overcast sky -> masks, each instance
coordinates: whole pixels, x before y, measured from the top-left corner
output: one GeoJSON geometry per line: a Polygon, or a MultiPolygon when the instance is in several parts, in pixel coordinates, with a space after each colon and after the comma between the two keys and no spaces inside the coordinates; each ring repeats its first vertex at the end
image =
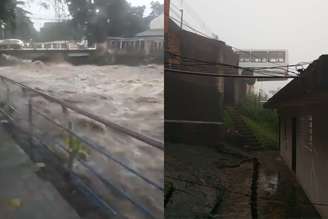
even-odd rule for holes
{"type": "MultiPolygon", "coordinates": [[[[328,53],[328,30],[327,26],[328,18],[328,0],[219,0],[171,0],[174,5],[181,7],[181,1],[186,15],[189,7],[195,10],[203,22],[196,21],[194,13],[185,16],[187,20],[194,20],[191,23],[208,34],[212,32],[216,33],[220,39],[231,45],[240,49],[287,49],[289,53],[289,60],[290,64],[317,59],[321,54],[328,53]],[[208,28],[202,28],[204,22],[208,28]]],[[[285,83],[276,83],[279,87],[285,83]]]]}
{"type": "MultiPolygon", "coordinates": [[[[33,2],[28,5],[26,5],[26,9],[30,11],[32,14],[31,16],[35,26],[38,30],[43,26],[44,22],[50,21],[54,21],[55,17],[55,13],[53,9],[46,10],[40,6],[39,2],[41,1],[37,0],[34,0],[33,2]]],[[[148,15],[150,12],[150,3],[155,0],[126,0],[129,2],[134,6],[140,6],[144,5],[146,6],[145,15],[148,15]]],[[[163,0],[157,0],[157,1],[162,3],[165,1],[163,0]]]]}

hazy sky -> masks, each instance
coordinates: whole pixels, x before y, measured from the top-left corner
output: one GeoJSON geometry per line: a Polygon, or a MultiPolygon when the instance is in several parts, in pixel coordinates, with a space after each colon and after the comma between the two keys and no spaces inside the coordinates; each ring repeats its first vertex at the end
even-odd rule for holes
{"type": "MultiPolygon", "coordinates": [[[[328,15],[327,11],[328,7],[328,0],[229,0],[184,0],[182,4],[186,7],[185,11],[188,15],[188,5],[193,8],[208,27],[220,37],[218,38],[240,49],[247,49],[251,48],[258,49],[288,49],[291,63],[302,61],[309,61],[315,59],[321,54],[328,53],[328,28],[327,30],[328,15]]],[[[181,4],[181,0],[172,0],[177,5],[181,4]]]]}
{"type": "MultiPolygon", "coordinates": [[[[33,2],[26,6],[26,7],[32,14],[31,16],[35,26],[37,29],[38,30],[42,27],[44,22],[51,21],[55,18],[55,13],[53,9],[46,10],[40,6],[39,2],[38,0],[34,0],[33,2]]],[[[129,2],[134,6],[138,6],[145,5],[146,7],[145,13],[146,15],[150,13],[150,2],[155,0],[126,0],[129,2]]],[[[163,3],[164,0],[156,0],[158,1],[162,3],[163,3]]]]}
{"type": "MultiPolygon", "coordinates": [[[[188,8],[193,8],[208,28],[202,28],[202,22],[194,20],[198,20],[192,11],[190,16],[185,16],[187,20],[193,20],[192,24],[201,29],[208,34],[212,32],[216,33],[220,39],[231,45],[240,49],[287,49],[289,52],[289,59],[290,65],[302,61],[310,61],[318,58],[321,54],[328,53],[328,30],[327,26],[328,18],[328,0],[219,0],[170,0],[180,8],[181,1],[185,14],[188,14],[188,8]]],[[[284,83],[273,83],[280,86],[284,83]]]]}

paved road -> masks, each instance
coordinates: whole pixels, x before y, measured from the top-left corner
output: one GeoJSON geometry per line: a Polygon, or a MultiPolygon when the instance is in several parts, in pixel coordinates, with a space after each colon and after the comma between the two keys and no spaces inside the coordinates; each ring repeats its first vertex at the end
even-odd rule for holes
{"type": "Polygon", "coordinates": [[[78,219],[80,218],[72,207],[64,200],[53,186],[48,182],[41,180],[35,173],[36,169],[35,166],[21,148],[17,145],[14,142],[2,127],[0,127],[0,210],[0,218],[3,219],[78,219]]]}

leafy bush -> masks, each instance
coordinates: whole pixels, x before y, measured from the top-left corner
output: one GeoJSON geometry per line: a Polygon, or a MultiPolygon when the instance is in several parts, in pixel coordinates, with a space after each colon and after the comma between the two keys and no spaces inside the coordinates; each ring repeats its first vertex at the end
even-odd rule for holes
{"type": "Polygon", "coordinates": [[[232,129],[234,126],[233,121],[228,112],[225,110],[224,113],[224,127],[227,129],[232,129]]]}
{"type": "Polygon", "coordinates": [[[262,103],[259,102],[259,97],[253,94],[246,97],[244,101],[241,104],[239,108],[240,111],[243,115],[248,117],[255,122],[259,123],[259,124],[269,130],[275,133],[277,133],[278,127],[278,117],[276,112],[272,110],[266,109],[264,109],[262,103]]]}
{"type": "Polygon", "coordinates": [[[242,115],[242,117],[247,126],[250,128],[258,140],[265,148],[270,149],[278,149],[278,116],[276,112],[268,109],[264,109],[259,97],[253,94],[246,97],[239,107],[239,111],[242,115]]]}

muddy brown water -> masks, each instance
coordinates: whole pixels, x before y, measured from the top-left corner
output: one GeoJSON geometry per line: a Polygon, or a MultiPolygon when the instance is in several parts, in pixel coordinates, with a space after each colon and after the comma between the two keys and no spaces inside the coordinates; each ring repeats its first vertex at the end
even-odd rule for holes
{"type": "MultiPolygon", "coordinates": [[[[75,105],[92,113],[149,136],[163,141],[163,67],[159,65],[139,66],[132,67],[122,66],[74,66],[67,64],[46,65],[42,63],[26,63],[18,66],[0,67],[0,74],[75,105]]],[[[73,122],[74,131],[98,144],[103,146],[116,158],[122,161],[132,168],[163,187],[164,157],[164,152],[111,129],[82,115],[69,111],[69,117],[73,122]]],[[[163,218],[163,193],[157,190],[101,154],[91,150],[87,162],[101,175],[112,181],[114,185],[129,193],[132,198],[147,207],[158,218],[163,218]]],[[[118,207],[126,218],[147,218],[144,214],[140,214],[138,210],[127,201],[106,188],[87,170],[79,165],[74,166],[75,171],[89,178],[97,191],[106,197],[118,207]]],[[[27,100],[22,91],[15,86],[9,84],[10,96],[10,103],[18,110],[13,115],[17,124],[28,129],[27,118],[27,100]]],[[[63,115],[61,106],[34,95],[33,100],[33,107],[67,126],[67,118],[63,115]]],[[[62,131],[38,115],[33,114],[34,132],[47,137],[51,136],[63,143],[66,138],[62,131]]],[[[6,86],[1,86],[1,100],[6,99],[6,86]]]]}

